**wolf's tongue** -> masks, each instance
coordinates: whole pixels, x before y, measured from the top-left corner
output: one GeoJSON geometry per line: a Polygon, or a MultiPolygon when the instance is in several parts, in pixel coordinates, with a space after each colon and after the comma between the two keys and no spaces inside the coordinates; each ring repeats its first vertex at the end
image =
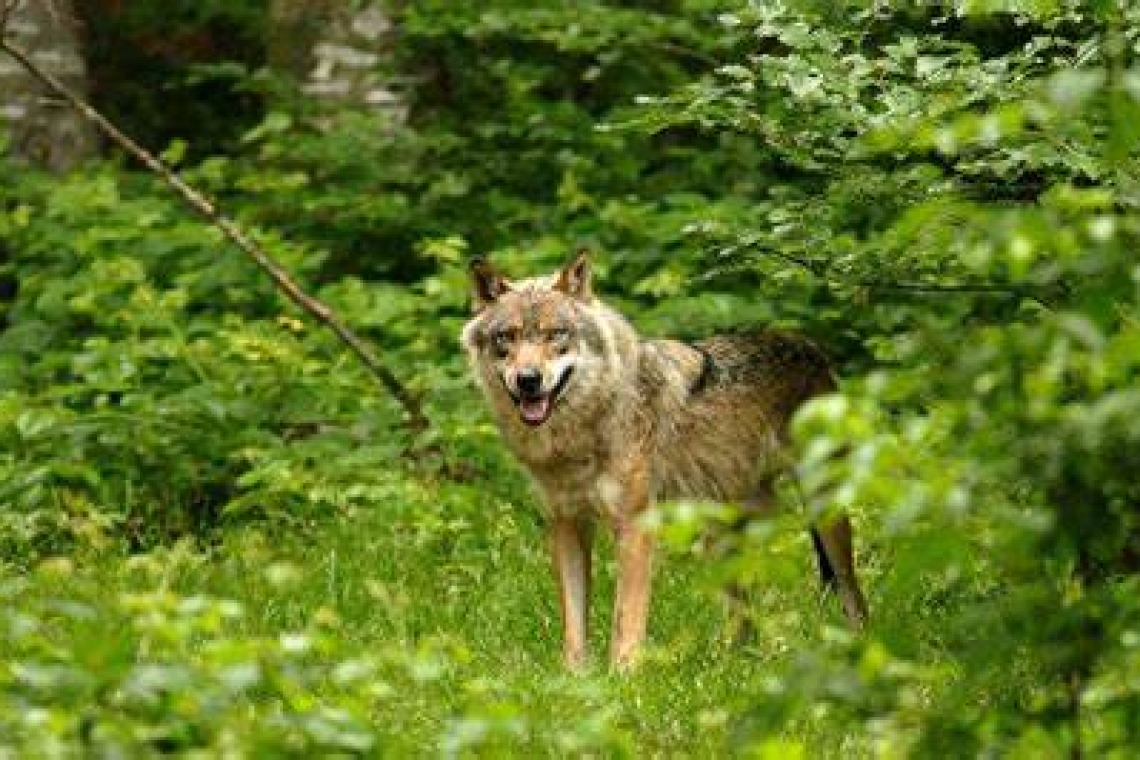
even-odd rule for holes
{"type": "Polygon", "coordinates": [[[545,421],[548,415],[550,404],[550,396],[542,396],[541,398],[533,399],[522,399],[519,404],[521,415],[524,421],[532,425],[538,425],[545,421]]]}

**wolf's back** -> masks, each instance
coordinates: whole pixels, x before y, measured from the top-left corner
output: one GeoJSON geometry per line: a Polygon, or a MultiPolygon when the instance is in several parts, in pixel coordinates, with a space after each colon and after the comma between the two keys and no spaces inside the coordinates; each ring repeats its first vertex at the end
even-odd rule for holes
{"type": "Polygon", "coordinates": [[[781,468],[781,450],[785,442],[788,422],[799,406],[814,396],[834,390],[835,384],[826,355],[811,341],[799,335],[777,331],[760,331],[717,336],[688,345],[702,356],[699,372],[692,375],[688,391],[675,409],[663,408],[656,467],[660,496],[745,500],[753,495],[757,486],[781,468]]]}
{"type": "Polygon", "coordinates": [[[712,376],[705,387],[712,392],[720,391],[740,400],[758,394],[770,413],[777,412],[786,420],[800,405],[813,396],[834,390],[835,384],[827,356],[813,342],[801,335],[775,330],[764,330],[714,336],[691,345],[709,358],[712,376]]]}

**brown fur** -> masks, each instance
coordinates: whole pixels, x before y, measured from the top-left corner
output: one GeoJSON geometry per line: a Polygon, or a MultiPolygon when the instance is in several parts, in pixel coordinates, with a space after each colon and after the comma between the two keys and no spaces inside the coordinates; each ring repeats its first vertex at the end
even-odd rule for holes
{"type": "MultiPolygon", "coordinates": [[[[625,319],[593,296],[590,285],[588,260],[582,255],[556,275],[510,283],[482,260],[473,265],[476,313],[462,334],[471,362],[508,445],[526,466],[542,496],[561,593],[567,663],[573,668],[585,664],[592,524],[599,516],[613,527],[617,539],[618,575],[611,659],[619,668],[631,664],[646,631],[653,539],[637,519],[655,499],[702,498],[738,502],[762,514],[773,506],[773,480],[787,465],[783,443],[790,418],[805,400],[835,388],[824,354],[802,336],[772,331],[720,336],[689,345],[675,340],[642,340],[625,319]],[[528,372],[539,372],[552,410],[542,424],[528,424],[520,415],[518,379],[528,372]]],[[[866,617],[865,605],[854,574],[849,523],[842,518],[813,529],[823,570],[836,581],[848,616],[858,625],[866,617]]]]}

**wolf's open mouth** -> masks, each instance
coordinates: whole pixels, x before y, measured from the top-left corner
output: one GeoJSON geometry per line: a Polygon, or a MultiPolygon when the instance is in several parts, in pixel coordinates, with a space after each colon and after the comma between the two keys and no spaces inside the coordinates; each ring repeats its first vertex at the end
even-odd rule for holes
{"type": "Polygon", "coordinates": [[[515,400],[520,412],[520,416],[525,423],[532,426],[538,426],[545,422],[550,416],[554,409],[556,402],[567,385],[574,368],[569,366],[554,387],[550,392],[531,396],[515,396],[515,400]]]}

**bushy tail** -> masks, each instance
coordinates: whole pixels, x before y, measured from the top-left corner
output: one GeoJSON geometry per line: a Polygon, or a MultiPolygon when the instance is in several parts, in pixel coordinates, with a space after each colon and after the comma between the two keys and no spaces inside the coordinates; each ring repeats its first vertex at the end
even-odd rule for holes
{"type": "Polygon", "coordinates": [[[833,592],[838,591],[838,583],[835,571],[830,561],[827,556],[822,540],[817,530],[813,527],[809,529],[812,541],[816,554],[818,562],[821,581],[826,589],[833,592]]]}
{"type": "MultiPolygon", "coordinates": [[[[821,581],[825,589],[830,592],[838,592],[838,581],[835,569],[827,555],[822,539],[817,528],[813,526],[809,528],[812,543],[817,557],[821,581]]],[[[793,471],[793,485],[801,506],[807,509],[807,500],[800,482],[793,471]]]]}

